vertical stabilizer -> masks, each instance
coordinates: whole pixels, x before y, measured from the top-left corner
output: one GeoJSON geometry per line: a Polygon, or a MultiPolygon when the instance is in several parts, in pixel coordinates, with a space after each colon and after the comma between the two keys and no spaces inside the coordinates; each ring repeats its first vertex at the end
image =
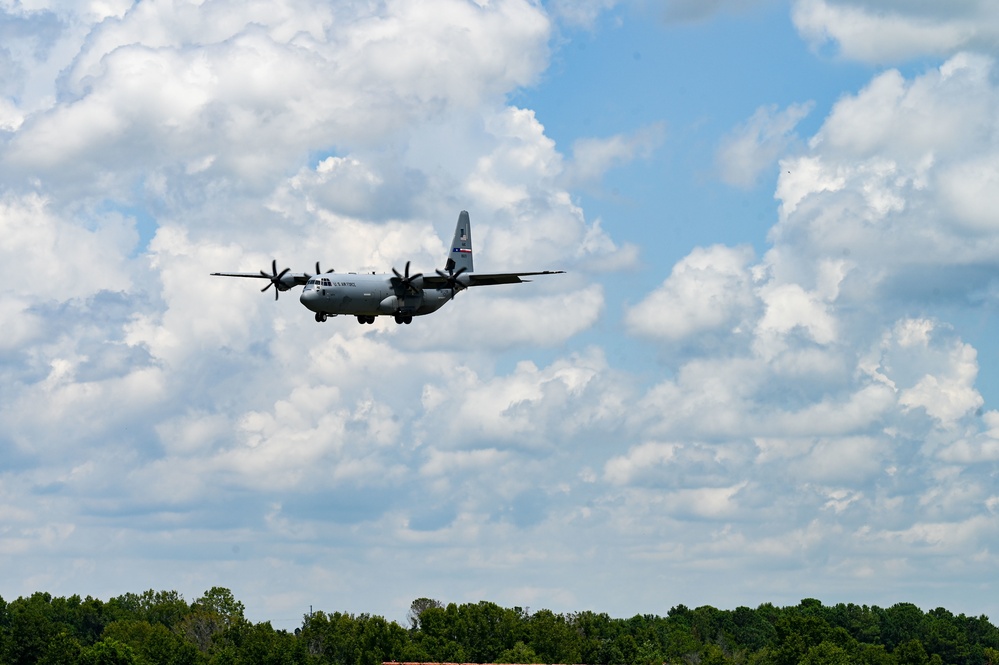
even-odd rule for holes
{"type": "Polygon", "coordinates": [[[469,273],[473,272],[473,259],[471,233],[469,215],[467,211],[462,211],[459,216],[447,262],[445,267],[445,271],[452,274],[461,269],[469,273]]]}

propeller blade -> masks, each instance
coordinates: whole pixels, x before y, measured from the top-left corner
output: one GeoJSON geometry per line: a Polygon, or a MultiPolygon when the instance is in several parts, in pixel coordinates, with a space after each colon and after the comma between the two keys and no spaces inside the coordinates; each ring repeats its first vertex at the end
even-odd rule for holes
{"type": "Polygon", "coordinates": [[[410,276],[410,270],[411,262],[407,261],[404,269],[404,273],[400,273],[396,268],[392,268],[394,277],[389,280],[394,288],[403,288],[415,294],[421,291],[412,283],[423,277],[423,273],[417,273],[410,276]]]}
{"type": "Polygon", "coordinates": [[[453,299],[458,292],[468,288],[456,279],[464,272],[467,270],[467,267],[463,267],[452,273],[447,273],[437,268],[436,273],[447,281],[448,287],[452,290],[451,299],[453,299]]]}
{"type": "Polygon", "coordinates": [[[275,300],[279,299],[279,292],[286,289],[288,287],[282,288],[281,278],[291,269],[287,267],[280,272],[277,271],[276,259],[272,259],[272,271],[270,275],[262,270],[260,272],[261,276],[269,279],[268,284],[260,290],[263,292],[272,286],[275,288],[275,300]]]}
{"type": "Polygon", "coordinates": [[[304,273],[305,279],[307,281],[313,277],[321,274],[327,274],[335,272],[335,269],[331,269],[324,272],[321,270],[319,261],[317,261],[315,265],[316,271],[312,274],[308,273],[304,273]]]}

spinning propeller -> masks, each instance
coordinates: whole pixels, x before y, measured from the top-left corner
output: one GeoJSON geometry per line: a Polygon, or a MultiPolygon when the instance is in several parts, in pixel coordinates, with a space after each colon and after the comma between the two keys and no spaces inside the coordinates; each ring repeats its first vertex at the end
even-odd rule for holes
{"type": "Polygon", "coordinates": [[[273,285],[275,288],[275,300],[277,300],[280,291],[286,290],[290,287],[284,285],[281,281],[281,279],[291,268],[285,268],[279,273],[276,268],[276,260],[272,260],[272,273],[269,274],[261,270],[260,275],[270,281],[260,292],[264,292],[273,285]]]}
{"type": "Polygon", "coordinates": [[[446,280],[448,287],[452,290],[451,299],[454,298],[458,291],[463,290],[468,287],[457,280],[458,277],[468,269],[466,267],[462,267],[452,273],[446,273],[439,269],[435,270],[438,275],[446,280]]]}
{"type": "MultiPolygon", "coordinates": [[[[305,277],[306,281],[315,275],[324,274],[321,270],[319,261],[317,261],[315,265],[316,270],[314,274],[305,273],[305,277]]],[[[326,271],[326,274],[335,272],[334,268],[326,271]]]]}
{"type": "Polygon", "coordinates": [[[395,276],[391,281],[394,288],[403,288],[414,293],[419,293],[420,289],[413,283],[422,279],[423,273],[417,273],[411,276],[409,273],[410,267],[410,263],[408,260],[405,266],[405,275],[401,274],[393,267],[393,272],[395,276]]]}

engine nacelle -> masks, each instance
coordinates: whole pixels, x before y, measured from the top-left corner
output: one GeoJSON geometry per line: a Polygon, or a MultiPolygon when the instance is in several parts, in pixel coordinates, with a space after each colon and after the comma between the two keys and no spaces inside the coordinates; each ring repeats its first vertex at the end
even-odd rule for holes
{"type": "Polygon", "coordinates": [[[386,314],[407,313],[412,313],[419,309],[423,302],[423,292],[413,295],[406,295],[402,297],[395,295],[391,295],[382,300],[379,304],[379,311],[386,314]]]}
{"type": "Polygon", "coordinates": [[[380,302],[378,310],[386,314],[393,314],[397,312],[401,309],[402,304],[398,296],[393,295],[387,297],[380,302]]]}

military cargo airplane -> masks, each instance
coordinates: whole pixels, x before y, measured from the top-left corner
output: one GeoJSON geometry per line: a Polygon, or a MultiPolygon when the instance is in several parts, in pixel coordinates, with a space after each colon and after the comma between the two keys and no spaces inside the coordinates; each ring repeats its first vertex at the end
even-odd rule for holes
{"type": "Polygon", "coordinates": [[[288,267],[278,273],[276,260],[272,261],[272,273],[210,273],[214,276],[269,279],[262,292],[273,286],[276,300],[280,293],[300,285],[305,286],[299,301],[314,313],[316,322],[325,322],[328,317],[342,315],[355,316],[359,324],[372,324],[379,315],[392,315],[397,324],[411,324],[413,317],[433,313],[455,297],[458,292],[470,287],[528,282],[524,277],[565,273],[561,270],[513,273],[474,274],[470,221],[468,213],[463,210],[459,216],[450,250],[443,270],[437,269],[435,275],[410,274],[410,261],[406,262],[403,273],[393,268],[392,274],[364,273],[335,273],[332,269],[323,274],[317,261],[315,273],[291,273],[288,267]]]}

